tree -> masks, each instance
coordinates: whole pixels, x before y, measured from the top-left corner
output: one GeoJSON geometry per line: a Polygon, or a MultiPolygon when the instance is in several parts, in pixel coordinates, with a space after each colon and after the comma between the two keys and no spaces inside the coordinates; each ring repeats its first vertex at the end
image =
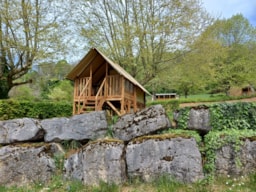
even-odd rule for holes
{"type": "Polygon", "coordinates": [[[11,88],[15,86],[30,83],[31,79],[23,80],[21,77],[25,75],[32,67],[33,63],[37,62],[43,59],[49,59],[51,55],[61,50],[61,34],[58,32],[60,19],[55,11],[55,9],[58,4],[51,0],[11,0],[13,1],[5,0],[1,0],[0,3],[0,99],[8,97],[8,93],[11,88]]]}
{"type": "MultiPolygon", "coordinates": [[[[81,33],[86,40],[89,46],[97,47],[102,50],[111,57],[116,62],[126,69],[130,74],[138,79],[143,85],[153,85],[156,79],[164,80],[160,74],[164,71],[170,70],[170,62],[173,58],[173,52],[178,49],[185,49],[188,43],[193,41],[200,33],[211,21],[207,13],[202,8],[198,0],[193,0],[112,0],[95,0],[79,0],[80,11],[77,15],[82,17],[77,25],[81,28],[81,33]]],[[[152,88],[157,86],[151,86],[152,88]]]]}
{"type": "Polygon", "coordinates": [[[255,50],[256,40],[256,29],[251,25],[250,25],[249,21],[240,14],[232,16],[230,19],[219,20],[210,27],[209,28],[210,32],[212,38],[221,43],[223,48],[222,53],[217,57],[213,58],[213,68],[215,76],[213,82],[218,90],[223,90],[227,94],[232,85],[236,85],[240,86],[244,84],[252,84],[252,74],[255,74],[256,71],[254,66],[255,62],[255,58],[253,50],[255,50]]]}
{"type": "Polygon", "coordinates": [[[73,86],[72,86],[70,81],[66,80],[62,80],[55,86],[50,91],[48,95],[49,99],[57,101],[66,101],[71,102],[73,99],[73,86]]]}
{"type": "Polygon", "coordinates": [[[208,27],[206,29],[189,47],[186,54],[177,60],[169,81],[172,86],[181,91],[186,95],[193,90],[204,90],[212,92],[224,92],[228,95],[230,87],[234,85],[241,86],[244,84],[254,84],[255,80],[254,76],[256,68],[254,67],[256,59],[254,52],[256,47],[256,35],[255,30],[243,16],[239,14],[228,19],[218,20],[208,27]]]}

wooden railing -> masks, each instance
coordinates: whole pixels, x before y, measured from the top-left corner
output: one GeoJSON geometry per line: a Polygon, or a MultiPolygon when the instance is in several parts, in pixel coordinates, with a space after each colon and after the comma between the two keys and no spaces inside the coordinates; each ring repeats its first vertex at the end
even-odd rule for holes
{"type": "Polygon", "coordinates": [[[122,80],[120,75],[112,75],[107,77],[107,97],[115,96],[119,96],[121,95],[122,85],[122,80]]]}
{"type": "Polygon", "coordinates": [[[104,104],[101,102],[103,102],[103,98],[102,98],[104,95],[106,87],[106,78],[104,78],[103,82],[101,84],[95,97],[95,108],[96,110],[100,108],[100,105],[104,104]]]}
{"type": "Polygon", "coordinates": [[[75,80],[75,88],[74,99],[78,100],[79,102],[82,99],[91,95],[91,78],[89,77],[83,77],[85,78],[80,78],[75,80]]]}
{"type": "Polygon", "coordinates": [[[95,107],[96,109],[100,109],[106,100],[107,99],[111,99],[111,97],[120,97],[121,95],[122,86],[121,85],[121,76],[119,75],[112,75],[107,77],[106,77],[101,84],[95,97],[95,107]]]}

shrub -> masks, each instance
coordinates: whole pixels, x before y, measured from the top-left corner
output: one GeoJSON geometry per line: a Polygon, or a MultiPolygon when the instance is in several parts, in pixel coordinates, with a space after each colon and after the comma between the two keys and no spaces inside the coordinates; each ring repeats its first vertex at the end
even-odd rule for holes
{"type": "Polygon", "coordinates": [[[0,120],[4,120],[17,118],[21,118],[26,117],[44,119],[44,118],[63,117],[67,117],[72,115],[72,103],[62,102],[48,102],[50,101],[44,102],[45,101],[39,102],[22,101],[12,100],[0,100],[0,120]]]}

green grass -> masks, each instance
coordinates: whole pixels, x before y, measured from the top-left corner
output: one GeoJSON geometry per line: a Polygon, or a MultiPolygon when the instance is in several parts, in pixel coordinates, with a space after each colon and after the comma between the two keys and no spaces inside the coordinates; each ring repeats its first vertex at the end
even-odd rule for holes
{"type": "Polygon", "coordinates": [[[252,174],[245,177],[241,176],[231,178],[229,176],[217,178],[216,180],[209,184],[203,182],[199,182],[192,184],[185,184],[174,180],[167,176],[160,177],[154,181],[148,183],[140,181],[139,179],[135,179],[127,182],[122,185],[110,184],[101,181],[99,186],[87,186],[83,185],[80,181],[74,180],[66,180],[59,176],[54,176],[50,182],[44,184],[40,183],[36,183],[32,185],[23,187],[8,187],[0,186],[0,192],[45,192],[49,191],[54,192],[61,192],[65,191],[70,192],[146,192],[144,191],[151,192],[201,192],[226,192],[230,191],[235,192],[237,191],[254,192],[256,188],[256,174],[252,174]]]}

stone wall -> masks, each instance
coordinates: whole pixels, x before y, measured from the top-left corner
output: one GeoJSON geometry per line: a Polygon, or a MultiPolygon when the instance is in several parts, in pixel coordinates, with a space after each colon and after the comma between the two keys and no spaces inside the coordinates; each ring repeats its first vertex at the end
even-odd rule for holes
{"type": "MultiPolygon", "coordinates": [[[[67,178],[77,179],[88,185],[96,185],[101,181],[119,184],[133,178],[139,178],[145,181],[150,181],[162,175],[167,175],[181,182],[186,183],[196,182],[204,178],[203,167],[203,158],[195,139],[191,136],[166,133],[159,134],[159,131],[163,131],[169,129],[171,124],[161,105],[156,105],[148,108],[137,113],[124,115],[112,126],[113,138],[106,137],[111,128],[107,123],[106,113],[102,111],[79,115],[68,118],[56,118],[43,120],[31,119],[27,118],[4,121],[0,121],[0,142],[2,146],[0,149],[0,185],[23,185],[37,181],[48,181],[56,172],[57,168],[56,161],[60,155],[63,158],[65,153],[60,144],[61,142],[74,140],[84,144],[80,149],[73,153],[65,156],[63,175],[67,178]]],[[[230,145],[223,146],[216,151],[216,173],[233,175],[240,174],[246,174],[256,169],[256,142],[252,140],[247,139],[241,147],[239,152],[230,145]],[[237,166],[237,158],[239,158],[241,166],[237,166]]],[[[201,112],[193,112],[195,115],[200,117],[201,112]]],[[[190,124],[191,126],[195,123],[191,120],[190,124]]],[[[204,117],[208,117],[204,111],[204,117]]]]}

